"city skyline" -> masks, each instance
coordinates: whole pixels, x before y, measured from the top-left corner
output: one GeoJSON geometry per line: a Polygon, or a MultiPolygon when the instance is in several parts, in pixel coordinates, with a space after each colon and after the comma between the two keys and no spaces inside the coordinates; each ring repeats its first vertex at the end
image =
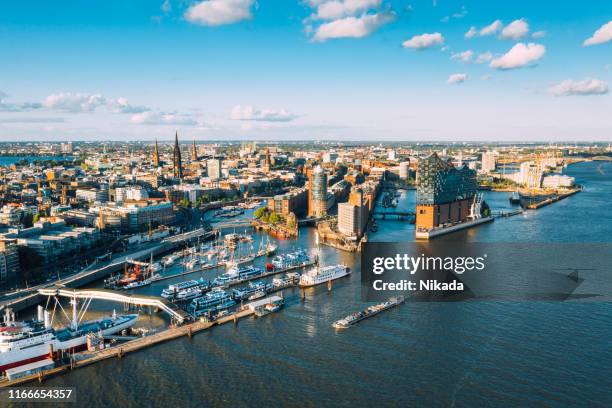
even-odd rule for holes
{"type": "Polygon", "coordinates": [[[119,140],[169,140],[177,129],[183,142],[223,140],[442,141],[455,140],[486,141],[610,141],[609,111],[612,107],[608,84],[612,78],[612,8],[604,1],[577,6],[569,3],[536,6],[524,0],[507,7],[476,2],[350,0],[338,1],[310,0],[280,3],[249,0],[213,0],[200,2],[159,1],[109,5],[101,2],[60,4],[3,4],[0,15],[0,49],[7,64],[0,66],[0,141],[119,140]]]}

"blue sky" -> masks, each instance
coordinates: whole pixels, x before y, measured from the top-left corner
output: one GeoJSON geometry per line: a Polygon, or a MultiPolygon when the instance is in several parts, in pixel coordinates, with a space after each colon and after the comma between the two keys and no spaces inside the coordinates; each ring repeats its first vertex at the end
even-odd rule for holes
{"type": "Polygon", "coordinates": [[[185,138],[203,140],[236,139],[296,140],[313,139],[346,140],[610,140],[612,136],[612,102],[608,84],[612,82],[612,4],[608,1],[498,1],[268,0],[150,1],[123,1],[3,2],[0,6],[0,140],[73,140],[170,139],[176,128],[185,138]]]}

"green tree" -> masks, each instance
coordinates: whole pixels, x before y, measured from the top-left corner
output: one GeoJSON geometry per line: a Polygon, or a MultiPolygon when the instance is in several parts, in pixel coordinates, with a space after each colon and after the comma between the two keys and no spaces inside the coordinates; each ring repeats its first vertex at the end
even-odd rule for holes
{"type": "Polygon", "coordinates": [[[282,220],[281,219],[281,218],[276,212],[272,212],[269,217],[269,222],[272,223],[277,223],[282,220]]]}
{"type": "Polygon", "coordinates": [[[268,209],[265,207],[259,207],[254,213],[255,218],[261,219],[267,213],[268,209]]]}

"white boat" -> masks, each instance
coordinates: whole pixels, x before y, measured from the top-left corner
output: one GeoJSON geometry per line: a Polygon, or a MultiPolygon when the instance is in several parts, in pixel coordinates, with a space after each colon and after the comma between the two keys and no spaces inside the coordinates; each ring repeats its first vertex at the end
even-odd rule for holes
{"type": "Polygon", "coordinates": [[[339,264],[337,265],[331,265],[323,267],[318,266],[311,269],[300,277],[299,286],[302,287],[310,287],[329,282],[342,277],[349,275],[351,272],[350,268],[343,264],[339,264]]]}
{"type": "Polygon", "coordinates": [[[178,254],[171,254],[163,259],[162,262],[163,266],[167,267],[173,265],[181,256],[178,254]]]}
{"type": "Polygon", "coordinates": [[[72,352],[81,350],[86,347],[87,335],[91,333],[99,333],[103,336],[115,334],[131,327],[137,322],[138,314],[120,315],[114,315],[78,324],[74,320],[70,327],[56,330],[52,328],[49,314],[45,309],[44,316],[40,306],[38,319],[26,322],[15,322],[14,314],[10,309],[6,309],[4,319],[0,326],[0,374],[10,368],[17,367],[48,358],[50,353],[56,354],[61,351],[72,352]]]}
{"type": "Polygon", "coordinates": [[[200,263],[199,259],[195,258],[193,258],[188,261],[185,262],[185,267],[188,269],[193,269],[200,263]]]}
{"type": "Polygon", "coordinates": [[[262,298],[266,296],[266,294],[265,290],[258,290],[248,297],[248,300],[251,301],[262,298]]]}
{"type": "Polygon", "coordinates": [[[201,286],[207,283],[202,279],[198,280],[192,280],[184,281],[169,285],[167,288],[163,289],[161,293],[161,297],[168,299],[174,298],[180,292],[188,290],[192,288],[201,286]]]}
{"type": "Polygon", "coordinates": [[[127,290],[136,288],[146,286],[156,281],[161,279],[163,277],[159,274],[156,273],[151,276],[150,277],[140,281],[135,281],[127,284],[122,288],[127,290]]]}

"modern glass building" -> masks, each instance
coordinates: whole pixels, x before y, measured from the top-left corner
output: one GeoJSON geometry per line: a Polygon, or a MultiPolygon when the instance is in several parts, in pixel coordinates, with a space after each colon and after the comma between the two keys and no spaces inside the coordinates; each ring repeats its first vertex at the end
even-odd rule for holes
{"type": "Polygon", "coordinates": [[[308,215],[319,217],[325,215],[327,211],[327,175],[321,166],[318,166],[309,173],[309,208],[308,215]]]}
{"type": "Polygon", "coordinates": [[[426,230],[447,224],[454,224],[466,220],[470,213],[470,208],[475,198],[478,188],[475,171],[463,166],[456,168],[448,161],[442,160],[437,154],[433,154],[419,161],[417,170],[416,225],[417,229],[426,230]]]}

